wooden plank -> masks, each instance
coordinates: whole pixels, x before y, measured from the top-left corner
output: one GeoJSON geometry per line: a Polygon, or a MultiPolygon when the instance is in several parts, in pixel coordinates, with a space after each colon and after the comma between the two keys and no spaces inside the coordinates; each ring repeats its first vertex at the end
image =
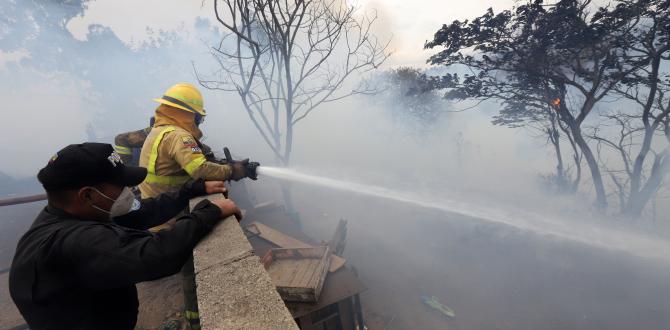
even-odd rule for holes
{"type": "Polygon", "coordinates": [[[329,272],[330,260],[332,259],[332,255],[328,248],[328,253],[323,256],[317,270],[316,268],[315,279],[316,283],[315,284],[315,294],[318,300],[322,291],[324,284],[329,272]]]}
{"type": "Polygon", "coordinates": [[[293,285],[295,287],[302,287],[309,288],[311,284],[310,279],[318,265],[319,260],[315,259],[308,259],[301,262],[299,266],[301,270],[299,274],[294,278],[293,285]]]}
{"type": "Polygon", "coordinates": [[[343,254],[346,243],[347,221],[341,218],[337,226],[335,231],[331,239],[328,243],[328,245],[333,254],[340,256],[343,254]]]}
{"type": "Polygon", "coordinates": [[[268,272],[283,300],[287,301],[306,302],[317,302],[319,295],[328,272],[329,263],[331,255],[327,246],[318,246],[320,247],[298,248],[282,248],[269,250],[262,260],[264,266],[268,272]]]}
{"type": "Polygon", "coordinates": [[[301,271],[295,267],[290,261],[284,260],[280,260],[275,262],[274,262],[268,271],[275,285],[281,286],[285,286],[291,283],[295,277],[297,272],[301,271]]]}
{"type": "Polygon", "coordinates": [[[335,255],[332,255],[329,270],[330,272],[334,272],[338,270],[344,266],[346,262],[346,259],[343,258],[335,255]]]}
{"type": "Polygon", "coordinates": [[[256,235],[260,235],[260,233],[257,228],[256,226],[251,225],[244,228],[244,229],[251,233],[256,235]]]}
{"type": "Polygon", "coordinates": [[[305,273],[305,282],[306,282],[308,286],[315,287],[317,286],[319,278],[319,274],[322,269],[321,265],[320,264],[320,260],[312,260],[310,267],[310,271],[305,273]]]}
{"type": "MultiPolygon", "coordinates": [[[[311,245],[303,242],[287,235],[266,225],[256,222],[249,225],[255,227],[258,232],[260,237],[282,248],[301,248],[314,247],[311,245]]],[[[343,267],[346,262],[345,258],[335,255],[331,255],[329,271],[332,273],[343,267]]]]}
{"type": "Polygon", "coordinates": [[[324,308],[332,304],[359,293],[365,290],[365,286],[363,284],[350,269],[344,268],[337,272],[332,273],[327,276],[322,290],[319,297],[319,301],[315,304],[293,303],[286,302],[294,318],[298,318],[302,316],[324,308]]]}
{"type": "Polygon", "coordinates": [[[278,246],[282,248],[303,248],[312,247],[312,246],[280,232],[270,227],[260,223],[254,222],[253,224],[258,230],[260,234],[261,238],[265,239],[278,246]]]}

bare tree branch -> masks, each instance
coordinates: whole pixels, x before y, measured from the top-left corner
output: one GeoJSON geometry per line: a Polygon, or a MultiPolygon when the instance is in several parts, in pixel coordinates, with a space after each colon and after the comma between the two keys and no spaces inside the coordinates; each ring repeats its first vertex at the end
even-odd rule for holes
{"type": "Polygon", "coordinates": [[[389,41],[382,43],[370,32],[377,19],[376,14],[357,16],[357,10],[339,0],[214,0],[214,10],[217,20],[227,32],[211,52],[219,67],[212,77],[206,77],[196,70],[196,74],[201,85],[211,89],[237,92],[249,117],[259,133],[281,163],[287,165],[290,160],[293,142],[294,126],[323,104],[340,100],[355,95],[375,92],[365,86],[345,92],[340,92],[354,74],[361,74],[377,68],[389,57],[388,49],[389,41]]]}

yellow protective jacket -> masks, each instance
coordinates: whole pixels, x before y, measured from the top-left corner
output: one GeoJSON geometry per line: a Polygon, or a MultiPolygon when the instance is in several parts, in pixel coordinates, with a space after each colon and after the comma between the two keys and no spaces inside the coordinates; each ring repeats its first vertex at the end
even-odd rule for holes
{"type": "Polygon", "coordinates": [[[232,173],[231,166],[214,163],[206,160],[202,150],[202,146],[198,140],[203,135],[195,125],[192,113],[161,104],[156,110],[155,123],[144,143],[140,156],[140,166],[147,168],[148,173],[145,181],[140,184],[139,188],[143,198],[155,197],[161,193],[178,190],[182,184],[191,179],[201,178],[207,180],[228,180],[232,173]]]}

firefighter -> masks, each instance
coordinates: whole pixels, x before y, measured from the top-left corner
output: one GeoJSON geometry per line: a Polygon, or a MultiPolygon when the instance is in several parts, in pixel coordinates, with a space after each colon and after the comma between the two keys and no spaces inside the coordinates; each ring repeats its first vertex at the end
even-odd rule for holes
{"type": "MultiPolygon", "coordinates": [[[[139,158],[142,147],[155,122],[155,116],[150,118],[149,126],[143,129],[119,134],[115,137],[115,144],[114,148],[121,157],[123,162],[130,165],[137,166],[139,165],[139,158]]],[[[211,161],[218,161],[210,147],[202,143],[202,151],[206,158],[211,161]]]]}
{"type": "Polygon", "coordinates": [[[201,94],[195,86],[187,83],[178,83],[167,90],[162,97],[153,100],[160,103],[155,112],[155,124],[146,139],[141,151],[139,165],[148,169],[147,178],[139,187],[143,198],[152,197],[164,192],[171,191],[188,180],[200,178],[210,180],[226,180],[231,179],[237,181],[250,175],[248,168],[248,159],[228,164],[220,164],[208,160],[206,156],[207,150],[203,150],[203,146],[200,140],[202,133],[199,128],[206,115],[203,105],[203,99],[201,94]]]}
{"type": "MultiPolygon", "coordinates": [[[[202,143],[199,141],[202,136],[199,126],[203,121],[206,114],[203,105],[202,95],[196,87],[187,83],[178,83],[167,90],[162,97],[154,100],[160,104],[155,111],[155,123],[142,148],[139,165],[148,169],[147,179],[138,186],[143,198],[152,197],[175,189],[185,182],[192,179],[221,180],[231,179],[237,181],[250,176],[248,159],[228,164],[215,163],[207,159],[202,143]]],[[[184,264],[182,271],[182,286],[184,293],[185,310],[184,314],[192,330],[200,328],[192,258],[184,264]]]]}
{"type": "Polygon", "coordinates": [[[194,247],[220,220],[232,215],[241,217],[240,211],[231,200],[201,201],[190,212],[183,213],[172,227],[154,234],[145,230],[174,216],[185,208],[192,197],[226,191],[223,182],[189,181],[174,192],[161,195],[154,199],[137,201],[129,188],[140,183],[146,177],[146,169],[124,165],[111,145],[100,143],[83,143],[69,146],[59,151],[38,174],[38,178],[47,192],[48,204],[40,213],[30,228],[20,239],[13,259],[9,277],[10,295],[31,329],[133,329],[136,323],[138,310],[137,283],[176,274],[191,254],[194,247]]]}
{"type": "Polygon", "coordinates": [[[149,126],[143,129],[119,134],[115,137],[115,144],[114,148],[120,156],[123,162],[126,164],[134,166],[138,166],[139,162],[139,154],[146,138],[153,126],[155,120],[153,116],[150,119],[149,126]]]}

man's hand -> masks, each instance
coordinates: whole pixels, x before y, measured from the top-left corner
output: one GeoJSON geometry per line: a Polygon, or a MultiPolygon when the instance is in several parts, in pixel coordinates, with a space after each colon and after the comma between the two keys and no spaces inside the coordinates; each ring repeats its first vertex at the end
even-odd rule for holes
{"type": "Polygon", "coordinates": [[[228,199],[211,199],[211,203],[219,207],[222,214],[222,218],[226,218],[232,215],[234,215],[239,222],[242,218],[242,213],[240,209],[236,205],[234,202],[228,199]]]}
{"type": "Polygon", "coordinates": [[[235,181],[238,181],[248,176],[247,170],[247,166],[249,162],[249,159],[245,159],[240,161],[235,161],[231,164],[232,170],[231,179],[235,181]]]}
{"type": "Polygon", "coordinates": [[[227,199],[228,195],[228,191],[223,181],[205,181],[205,191],[207,194],[211,194],[222,193],[227,199]]]}

